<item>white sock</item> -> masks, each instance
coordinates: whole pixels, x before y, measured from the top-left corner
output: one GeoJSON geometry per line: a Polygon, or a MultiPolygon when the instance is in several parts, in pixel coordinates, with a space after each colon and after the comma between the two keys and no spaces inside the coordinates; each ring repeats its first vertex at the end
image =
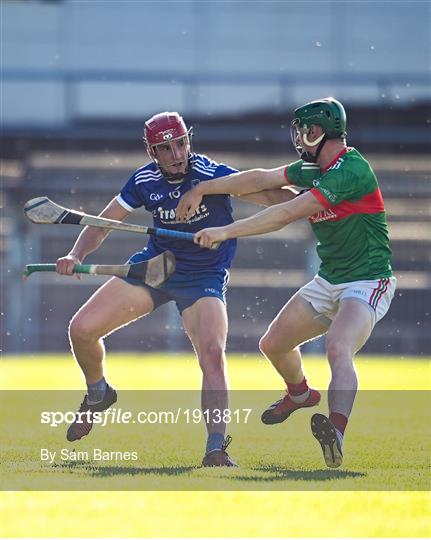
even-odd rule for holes
{"type": "Polygon", "coordinates": [[[305,402],[308,398],[310,394],[310,389],[307,390],[307,391],[302,394],[293,396],[294,395],[289,394],[289,396],[292,402],[297,403],[301,403],[305,402]]]}
{"type": "Polygon", "coordinates": [[[344,435],[336,428],[335,427],[335,431],[338,442],[341,449],[343,446],[343,441],[344,435]]]}
{"type": "Polygon", "coordinates": [[[87,398],[87,404],[90,405],[94,405],[102,402],[102,399],[101,399],[97,401],[93,401],[87,398]]]}

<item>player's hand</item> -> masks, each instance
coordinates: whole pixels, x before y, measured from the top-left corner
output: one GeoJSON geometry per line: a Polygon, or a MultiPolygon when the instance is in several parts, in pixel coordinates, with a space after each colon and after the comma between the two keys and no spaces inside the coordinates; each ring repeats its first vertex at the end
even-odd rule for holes
{"type": "Polygon", "coordinates": [[[211,228],[204,229],[194,234],[194,242],[202,247],[210,249],[216,246],[222,242],[228,239],[228,235],[225,227],[215,227],[211,228]]]}
{"type": "Polygon", "coordinates": [[[75,275],[80,280],[80,275],[73,273],[73,269],[76,264],[81,264],[81,261],[75,255],[69,254],[56,260],[56,269],[57,273],[64,275],[75,275]]]}
{"type": "Polygon", "coordinates": [[[197,185],[196,187],[190,190],[183,195],[180,200],[176,210],[176,219],[181,222],[189,220],[193,216],[200,204],[203,196],[199,189],[197,185]]]}

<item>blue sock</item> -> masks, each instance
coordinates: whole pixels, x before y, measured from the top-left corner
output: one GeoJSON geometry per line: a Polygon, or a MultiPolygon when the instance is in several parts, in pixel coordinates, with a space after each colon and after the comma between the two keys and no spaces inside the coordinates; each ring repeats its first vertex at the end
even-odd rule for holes
{"type": "Polygon", "coordinates": [[[224,435],[220,433],[214,432],[216,433],[210,433],[208,437],[206,449],[206,453],[217,450],[221,450],[224,442],[224,435]]]}
{"type": "Polygon", "coordinates": [[[107,385],[107,382],[103,376],[101,380],[93,384],[87,384],[88,392],[88,401],[92,404],[97,403],[102,401],[104,397],[107,385]]]}

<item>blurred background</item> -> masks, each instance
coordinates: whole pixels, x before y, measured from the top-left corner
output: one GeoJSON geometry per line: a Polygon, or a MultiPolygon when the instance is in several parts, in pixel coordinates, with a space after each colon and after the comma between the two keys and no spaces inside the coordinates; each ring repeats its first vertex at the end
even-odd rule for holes
{"type": "MultiPolygon", "coordinates": [[[[141,138],[144,120],[162,110],[178,110],[194,129],[194,149],[240,169],[277,166],[296,159],[290,141],[289,127],[293,108],[309,100],[332,95],[344,103],[348,116],[348,143],[366,154],[378,176],[386,203],[393,250],[393,266],[400,285],[389,313],[376,328],[365,350],[372,353],[429,355],[430,351],[429,319],[431,306],[430,251],[430,134],[431,112],[430,75],[430,3],[426,1],[174,1],[53,1],[1,1],[1,222],[2,351],[12,353],[68,350],[67,325],[74,312],[104,280],[88,276],[80,280],[52,275],[35,275],[23,284],[20,275],[26,263],[52,262],[69,251],[79,231],[76,227],[35,226],[25,220],[21,207],[28,199],[45,194],[60,204],[96,214],[120,189],[135,169],[147,161],[141,138]]],[[[258,340],[274,316],[295,290],[312,277],[318,267],[309,226],[305,221],[265,236],[240,240],[228,294],[230,325],[228,351],[257,351],[258,340]]],[[[109,350],[190,350],[174,305],[169,305],[107,338],[109,350]]],[[[115,231],[86,262],[119,264],[143,246],[145,238],[115,231]]],[[[241,218],[260,209],[234,200],[235,218],[241,218]]],[[[150,216],[141,210],[132,215],[131,222],[148,224],[150,216]]],[[[321,352],[324,343],[316,342],[304,347],[309,352],[321,352]]]]}

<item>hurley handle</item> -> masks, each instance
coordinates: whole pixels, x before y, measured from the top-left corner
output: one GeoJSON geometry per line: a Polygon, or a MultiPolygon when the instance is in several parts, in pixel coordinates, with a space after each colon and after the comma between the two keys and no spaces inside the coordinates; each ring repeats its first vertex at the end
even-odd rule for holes
{"type": "MultiPolygon", "coordinates": [[[[168,229],[156,228],[148,227],[148,234],[150,234],[161,237],[174,238],[182,240],[185,240],[193,242],[194,240],[194,234],[192,233],[168,229]]],[[[216,243],[211,246],[211,250],[217,249],[220,245],[220,243],[216,243]]]]}
{"type": "Polygon", "coordinates": [[[156,228],[148,227],[148,233],[156,236],[163,237],[172,238],[189,241],[193,242],[194,236],[192,233],[181,231],[166,229],[160,228],[156,228]]]}
{"type": "MultiPolygon", "coordinates": [[[[26,268],[23,274],[26,277],[35,272],[49,272],[56,271],[56,263],[48,263],[46,264],[32,264],[26,265],[26,268]]],[[[73,271],[75,273],[82,273],[87,274],[91,273],[91,268],[95,265],[87,264],[75,264],[73,271]]]]}

